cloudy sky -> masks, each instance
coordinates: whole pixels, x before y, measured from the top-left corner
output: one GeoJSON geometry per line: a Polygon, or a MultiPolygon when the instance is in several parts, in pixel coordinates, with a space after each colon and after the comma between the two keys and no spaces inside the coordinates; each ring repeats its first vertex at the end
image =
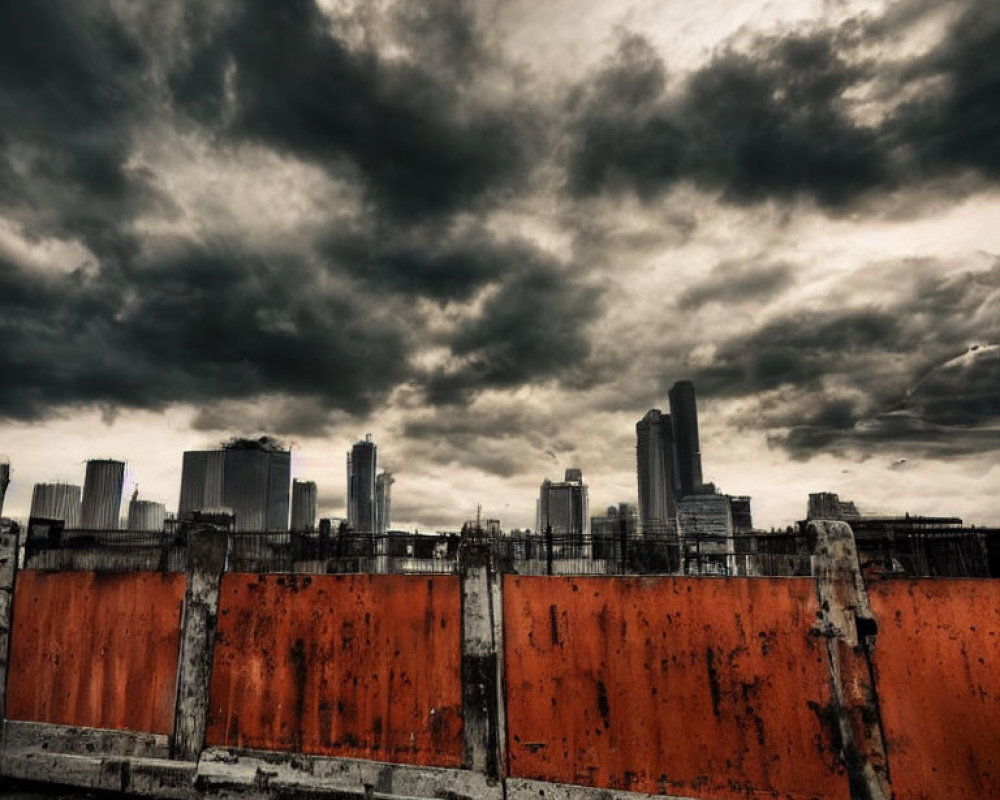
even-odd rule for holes
{"type": "Polygon", "coordinates": [[[758,526],[784,525],[803,516],[808,492],[834,489],[869,511],[959,514],[972,524],[998,524],[1000,393],[1000,6],[992,0],[710,0],[640,0],[599,3],[523,0],[128,2],[5,3],[0,35],[0,452],[14,467],[5,515],[25,517],[36,480],[82,481],[86,457],[116,457],[128,461],[128,489],[177,507],[182,450],[213,446],[235,434],[275,434],[293,445],[293,475],[319,483],[321,514],[344,514],[344,452],[369,431],[395,474],[394,523],[453,528],[482,508],[508,526],[533,525],[538,484],[572,466],[583,468],[594,510],[636,496],[634,423],[680,378],[698,387],[705,476],[730,493],[751,493],[758,526]]]}

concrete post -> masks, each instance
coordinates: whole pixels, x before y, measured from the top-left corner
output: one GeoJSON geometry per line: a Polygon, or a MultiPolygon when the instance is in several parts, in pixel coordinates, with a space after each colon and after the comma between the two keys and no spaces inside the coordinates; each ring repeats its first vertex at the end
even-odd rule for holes
{"type": "Polygon", "coordinates": [[[221,578],[226,562],[228,543],[228,533],[212,530],[194,531],[189,535],[187,554],[187,581],[182,629],[174,728],[173,757],[180,760],[196,761],[204,746],[209,706],[209,693],[221,578]]]}
{"type": "Polygon", "coordinates": [[[462,604],[463,768],[485,774],[491,782],[500,779],[503,760],[505,722],[503,714],[502,685],[503,668],[502,649],[502,605],[500,579],[491,547],[479,537],[463,537],[459,552],[462,604]]]}
{"type": "Polygon", "coordinates": [[[859,800],[889,800],[892,796],[885,746],[871,656],[877,632],[877,625],[869,603],[859,562],[853,531],[846,522],[817,520],[809,523],[809,532],[816,542],[811,562],[821,614],[818,633],[825,637],[828,662],[831,678],[832,702],[829,717],[835,742],[839,745],[849,777],[852,798],[859,800]]]}
{"type": "Polygon", "coordinates": [[[18,530],[16,526],[0,534],[0,726],[6,717],[6,694],[8,659],[10,648],[10,633],[12,625],[13,597],[18,550],[18,530]]]}

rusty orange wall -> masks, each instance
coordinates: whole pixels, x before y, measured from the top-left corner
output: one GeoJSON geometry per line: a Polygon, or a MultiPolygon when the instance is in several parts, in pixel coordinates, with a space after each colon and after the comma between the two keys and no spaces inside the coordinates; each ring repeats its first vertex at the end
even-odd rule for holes
{"type": "Polygon", "coordinates": [[[707,798],[788,797],[849,799],[848,783],[833,748],[825,717],[831,694],[823,640],[809,633],[818,611],[811,579],[613,578],[505,577],[504,608],[509,773],[515,776],[609,788],[707,798]]]}
{"type": "Polygon", "coordinates": [[[874,654],[876,680],[891,777],[896,800],[1000,797],[1000,581],[949,579],[892,580],[868,587],[879,629],[874,654]]]}
{"type": "Polygon", "coordinates": [[[26,570],[17,573],[7,695],[9,719],[172,734],[182,606],[185,588],[184,573],[133,572],[129,573],[53,572],[26,570]]]}
{"type": "Polygon", "coordinates": [[[231,573],[223,577],[212,681],[208,735],[208,744],[280,750],[435,766],[461,766],[461,595],[457,576],[341,575],[255,575],[231,573]]]}

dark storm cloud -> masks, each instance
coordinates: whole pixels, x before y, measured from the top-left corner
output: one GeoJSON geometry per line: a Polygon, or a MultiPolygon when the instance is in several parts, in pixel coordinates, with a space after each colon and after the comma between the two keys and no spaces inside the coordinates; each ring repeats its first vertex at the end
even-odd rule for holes
{"type": "Polygon", "coordinates": [[[699,308],[709,303],[735,304],[747,302],[758,302],[774,295],[794,282],[794,272],[790,265],[781,263],[761,264],[726,261],[715,266],[705,279],[687,289],[677,297],[678,308],[687,310],[699,308]]]}
{"type": "Polygon", "coordinates": [[[96,252],[118,257],[132,249],[120,226],[141,210],[168,204],[155,185],[155,177],[128,165],[134,124],[146,114],[152,92],[147,55],[125,25],[102,3],[53,2],[8,4],[0,29],[0,198],[3,213],[30,226],[35,232],[80,237],[96,252]]]}
{"type": "MultiPolygon", "coordinates": [[[[331,33],[330,23],[311,0],[295,0],[279,3],[246,0],[234,3],[213,32],[194,46],[188,58],[173,71],[170,80],[176,102],[207,126],[234,137],[249,138],[318,163],[337,174],[359,174],[375,203],[398,218],[412,219],[463,209],[484,195],[499,192],[522,173],[525,163],[526,115],[509,105],[495,109],[478,93],[464,93],[454,74],[440,67],[440,74],[413,60],[388,61],[370,49],[353,50],[331,33]]],[[[476,39],[469,14],[461,3],[438,3],[431,7],[446,10],[422,22],[423,29],[440,35],[448,51],[468,69],[475,64],[476,39]],[[445,30],[434,26],[444,19],[445,30]]]]}
{"type": "Polygon", "coordinates": [[[994,56],[1000,46],[1000,13],[994,4],[978,3],[967,9],[930,53],[902,64],[891,62],[893,32],[878,20],[853,20],[836,29],[758,38],[745,52],[727,48],[686,78],[678,88],[669,88],[664,63],[648,44],[636,36],[625,37],[614,59],[578,89],[571,107],[573,147],[568,165],[570,190],[578,195],[630,191],[647,200],[686,179],[738,203],[807,197],[830,209],[840,209],[872,190],[887,190],[940,176],[956,177],[956,169],[967,168],[992,181],[1000,175],[1000,156],[995,145],[1000,137],[1000,69],[994,56]],[[866,91],[882,97],[883,117],[861,123],[853,112],[866,91]],[[893,108],[896,99],[917,93],[918,97],[893,108]]]}
{"type": "Polygon", "coordinates": [[[481,229],[452,233],[437,226],[417,227],[376,226],[354,231],[338,230],[329,234],[320,247],[332,268],[346,272],[378,292],[403,292],[442,301],[468,299],[484,285],[501,281],[505,276],[537,258],[533,247],[523,242],[503,242],[481,229]]]}
{"type": "Polygon", "coordinates": [[[771,440],[802,458],[817,450],[893,444],[924,452],[940,452],[947,445],[951,452],[975,452],[995,447],[1000,423],[1000,357],[994,344],[1000,342],[1000,263],[988,270],[938,278],[930,271],[901,292],[890,306],[863,309],[802,312],[782,316],[746,336],[729,341],[718,348],[712,365],[695,374],[696,385],[706,396],[763,398],[743,423],[774,430],[771,440]]]}
{"type": "Polygon", "coordinates": [[[587,329],[601,311],[599,292],[542,260],[517,269],[486,301],[477,317],[463,323],[447,342],[458,363],[429,375],[427,382],[428,399],[434,404],[464,402],[479,389],[510,388],[537,381],[557,380],[570,381],[591,352],[587,329]]]}
{"type": "Polygon", "coordinates": [[[292,257],[270,260],[228,249],[193,248],[134,264],[125,280],[76,273],[42,276],[3,261],[0,267],[0,330],[4,343],[0,357],[0,372],[16,377],[17,391],[3,393],[0,414],[14,418],[35,419],[55,407],[83,403],[112,403],[127,407],[161,408],[174,401],[194,402],[281,392],[320,397],[330,407],[362,412],[406,375],[408,347],[404,322],[376,313],[366,313],[365,306],[340,290],[325,288],[307,265],[292,257]]]}

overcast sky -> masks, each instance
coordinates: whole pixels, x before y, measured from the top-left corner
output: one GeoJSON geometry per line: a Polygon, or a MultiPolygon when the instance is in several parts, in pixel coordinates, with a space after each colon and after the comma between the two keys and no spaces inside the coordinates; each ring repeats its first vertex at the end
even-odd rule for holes
{"type": "Polygon", "coordinates": [[[406,527],[457,527],[481,506],[506,526],[533,526],[538,484],[580,466],[589,485],[592,512],[636,497],[634,423],[679,379],[693,379],[698,392],[705,477],[729,493],[750,494],[758,526],[784,525],[804,516],[808,492],[834,489],[868,511],[956,514],[975,524],[1000,524],[1000,191],[1000,5],[993,0],[874,2],[843,0],[644,0],[585,3],[565,0],[141,2],[53,1],[5,3],[0,32],[0,452],[14,467],[5,515],[24,518],[35,481],[81,481],[88,456],[128,461],[127,490],[177,508],[182,450],[213,447],[233,435],[275,434],[293,445],[293,476],[318,481],[321,515],[344,515],[345,450],[370,431],[394,474],[393,522],[406,527]]]}

